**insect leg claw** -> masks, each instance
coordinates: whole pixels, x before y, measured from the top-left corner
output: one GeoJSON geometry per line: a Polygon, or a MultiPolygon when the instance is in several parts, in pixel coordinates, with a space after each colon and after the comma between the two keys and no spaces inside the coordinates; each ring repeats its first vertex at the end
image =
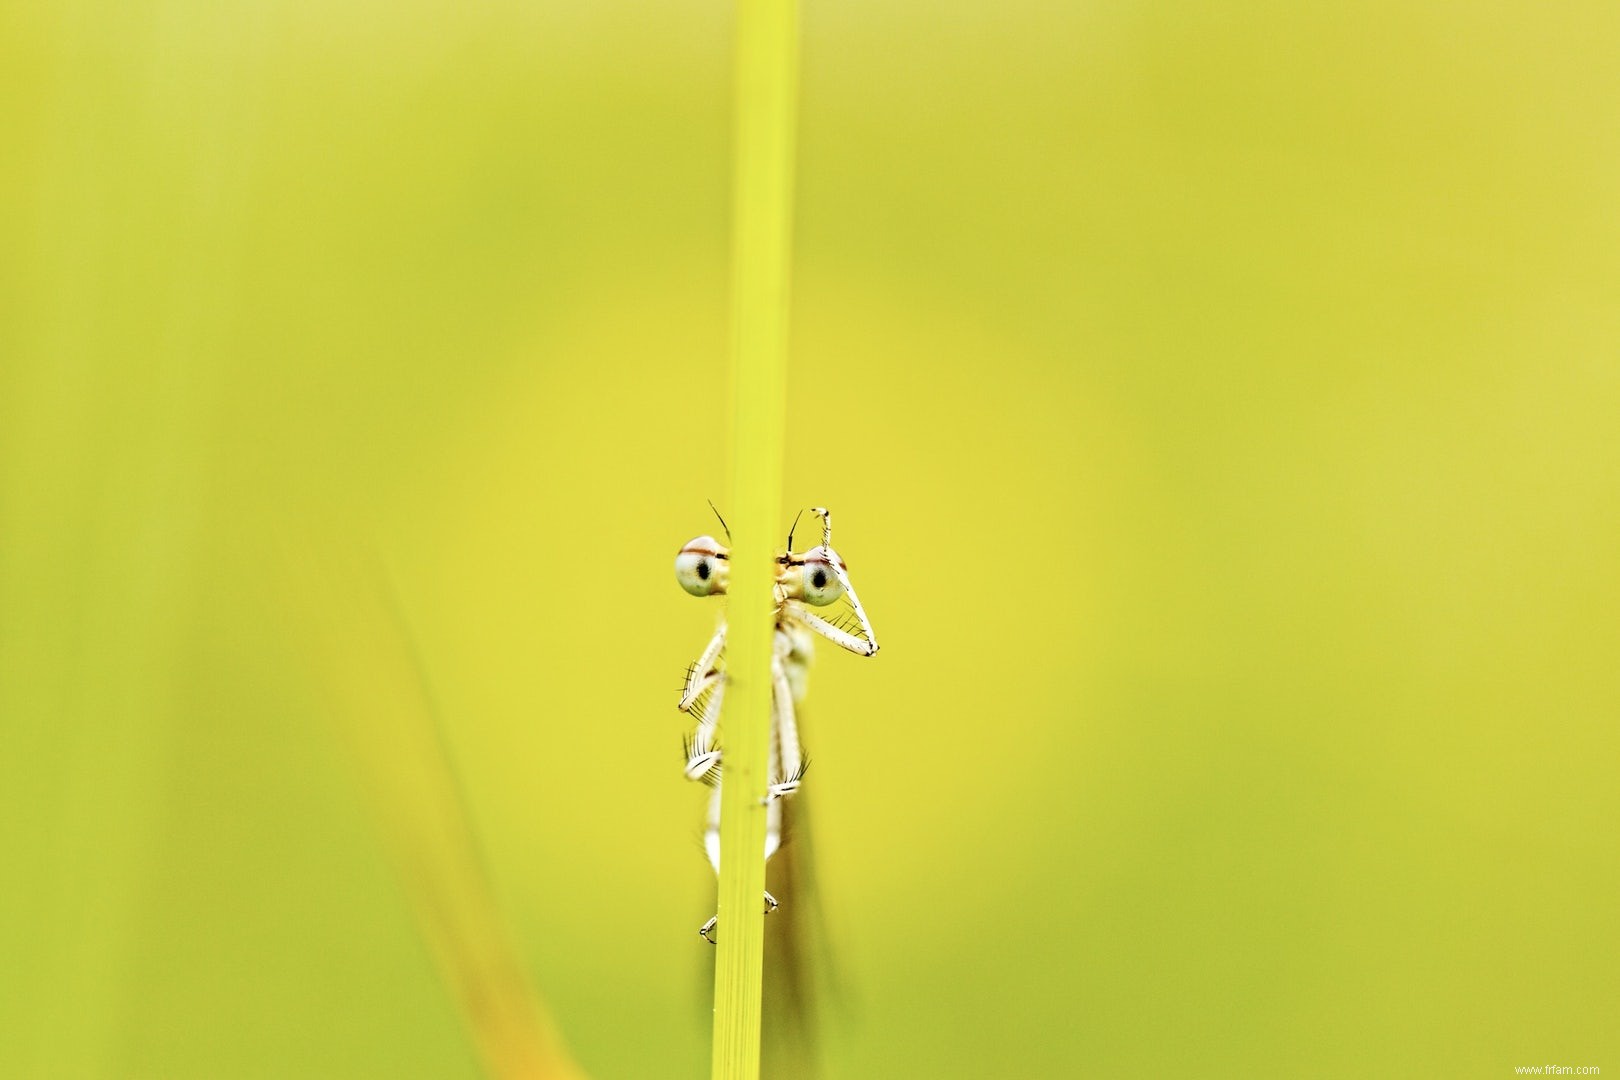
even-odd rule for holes
{"type": "MultiPolygon", "coordinates": [[[[698,929],[699,935],[712,945],[717,944],[716,933],[717,929],[718,915],[714,915],[698,929]]],[[[769,915],[779,907],[779,902],[766,890],[762,895],[766,906],[764,914],[769,915]]]]}

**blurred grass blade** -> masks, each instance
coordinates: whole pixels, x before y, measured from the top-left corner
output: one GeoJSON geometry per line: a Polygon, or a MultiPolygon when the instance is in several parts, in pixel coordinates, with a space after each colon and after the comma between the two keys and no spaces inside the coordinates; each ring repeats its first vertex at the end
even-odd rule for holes
{"type": "Polygon", "coordinates": [[[352,752],[388,852],[402,880],[422,934],[488,1072],[494,1077],[583,1080],[526,976],[498,910],[420,660],[376,561],[328,544],[299,563],[305,626],[315,631],[316,664],[332,696],[335,714],[352,752]]]}
{"type": "Polygon", "coordinates": [[[771,556],[778,526],[783,452],[785,365],[797,46],[797,6],[794,0],[739,0],[735,60],[735,139],[732,274],[732,487],[733,539],[729,621],[725,783],[723,789],[719,899],[720,937],[716,959],[713,1076],[718,1080],[759,1076],[763,949],[764,811],[771,694],[770,666],[774,623],[771,556]]]}

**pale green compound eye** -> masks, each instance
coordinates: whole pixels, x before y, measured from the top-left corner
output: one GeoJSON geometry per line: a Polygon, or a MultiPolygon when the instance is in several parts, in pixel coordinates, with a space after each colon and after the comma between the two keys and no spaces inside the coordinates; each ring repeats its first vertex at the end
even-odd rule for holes
{"type": "Polygon", "coordinates": [[[712,536],[701,536],[685,544],[675,558],[675,574],[679,585],[691,595],[706,596],[724,592],[729,564],[727,551],[712,536]]]}
{"type": "Polygon", "coordinates": [[[805,602],[813,606],[825,606],[831,604],[844,595],[844,587],[835,569],[834,560],[838,557],[825,547],[817,547],[808,553],[800,570],[801,584],[805,602]]]}

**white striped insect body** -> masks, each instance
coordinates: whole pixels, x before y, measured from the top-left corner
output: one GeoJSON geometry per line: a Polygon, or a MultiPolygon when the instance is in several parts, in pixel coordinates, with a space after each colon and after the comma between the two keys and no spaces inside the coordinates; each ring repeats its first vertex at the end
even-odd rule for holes
{"type": "MultiPolygon", "coordinates": [[[[872,656],[879,650],[874,632],[851,583],[845,563],[831,545],[830,514],[825,508],[810,508],[822,523],[822,543],[801,552],[793,552],[791,530],[786,550],[777,555],[775,584],[776,626],[772,663],[772,726],[769,748],[765,858],[769,858],[781,844],[781,801],[799,790],[807,762],[799,741],[795,707],[804,698],[816,634],[858,655],[872,656]]],[[[686,777],[712,786],[705,835],[705,849],[717,875],[720,863],[720,792],[722,765],[719,726],[726,682],[724,663],[726,624],[723,620],[699,658],[688,668],[678,707],[697,719],[693,731],[684,741],[686,777]]],[[[724,595],[729,577],[729,551],[715,537],[704,535],[686,543],[675,558],[676,579],[683,589],[696,596],[724,595]]],[[[717,920],[711,917],[698,932],[712,944],[717,920]]],[[[767,914],[779,905],[768,892],[764,896],[767,914]]]]}

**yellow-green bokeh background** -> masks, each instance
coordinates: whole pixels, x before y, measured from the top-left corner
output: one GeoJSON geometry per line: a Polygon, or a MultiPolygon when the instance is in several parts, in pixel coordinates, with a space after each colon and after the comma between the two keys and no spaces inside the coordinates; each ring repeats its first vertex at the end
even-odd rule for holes
{"type": "MultiPolygon", "coordinates": [[[[1531,1062],[1620,1068],[1620,674],[1620,11],[1612,3],[806,3],[786,508],[825,503],[885,649],[871,662],[822,650],[809,718],[817,855],[840,997],[825,1010],[827,1071],[842,1078],[1140,1075],[1497,1076],[1531,1062]]],[[[145,3],[0,6],[0,837],[0,1073],[9,1076],[475,1076],[479,1060],[414,925],[312,647],[311,552],[352,540],[395,585],[517,950],[578,1059],[597,1077],[706,1076],[708,951],[694,936],[715,888],[697,841],[704,797],[680,780],[674,686],[714,615],[674,587],[670,558],[724,496],[730,9],[717,3],[145,3]]]]}

